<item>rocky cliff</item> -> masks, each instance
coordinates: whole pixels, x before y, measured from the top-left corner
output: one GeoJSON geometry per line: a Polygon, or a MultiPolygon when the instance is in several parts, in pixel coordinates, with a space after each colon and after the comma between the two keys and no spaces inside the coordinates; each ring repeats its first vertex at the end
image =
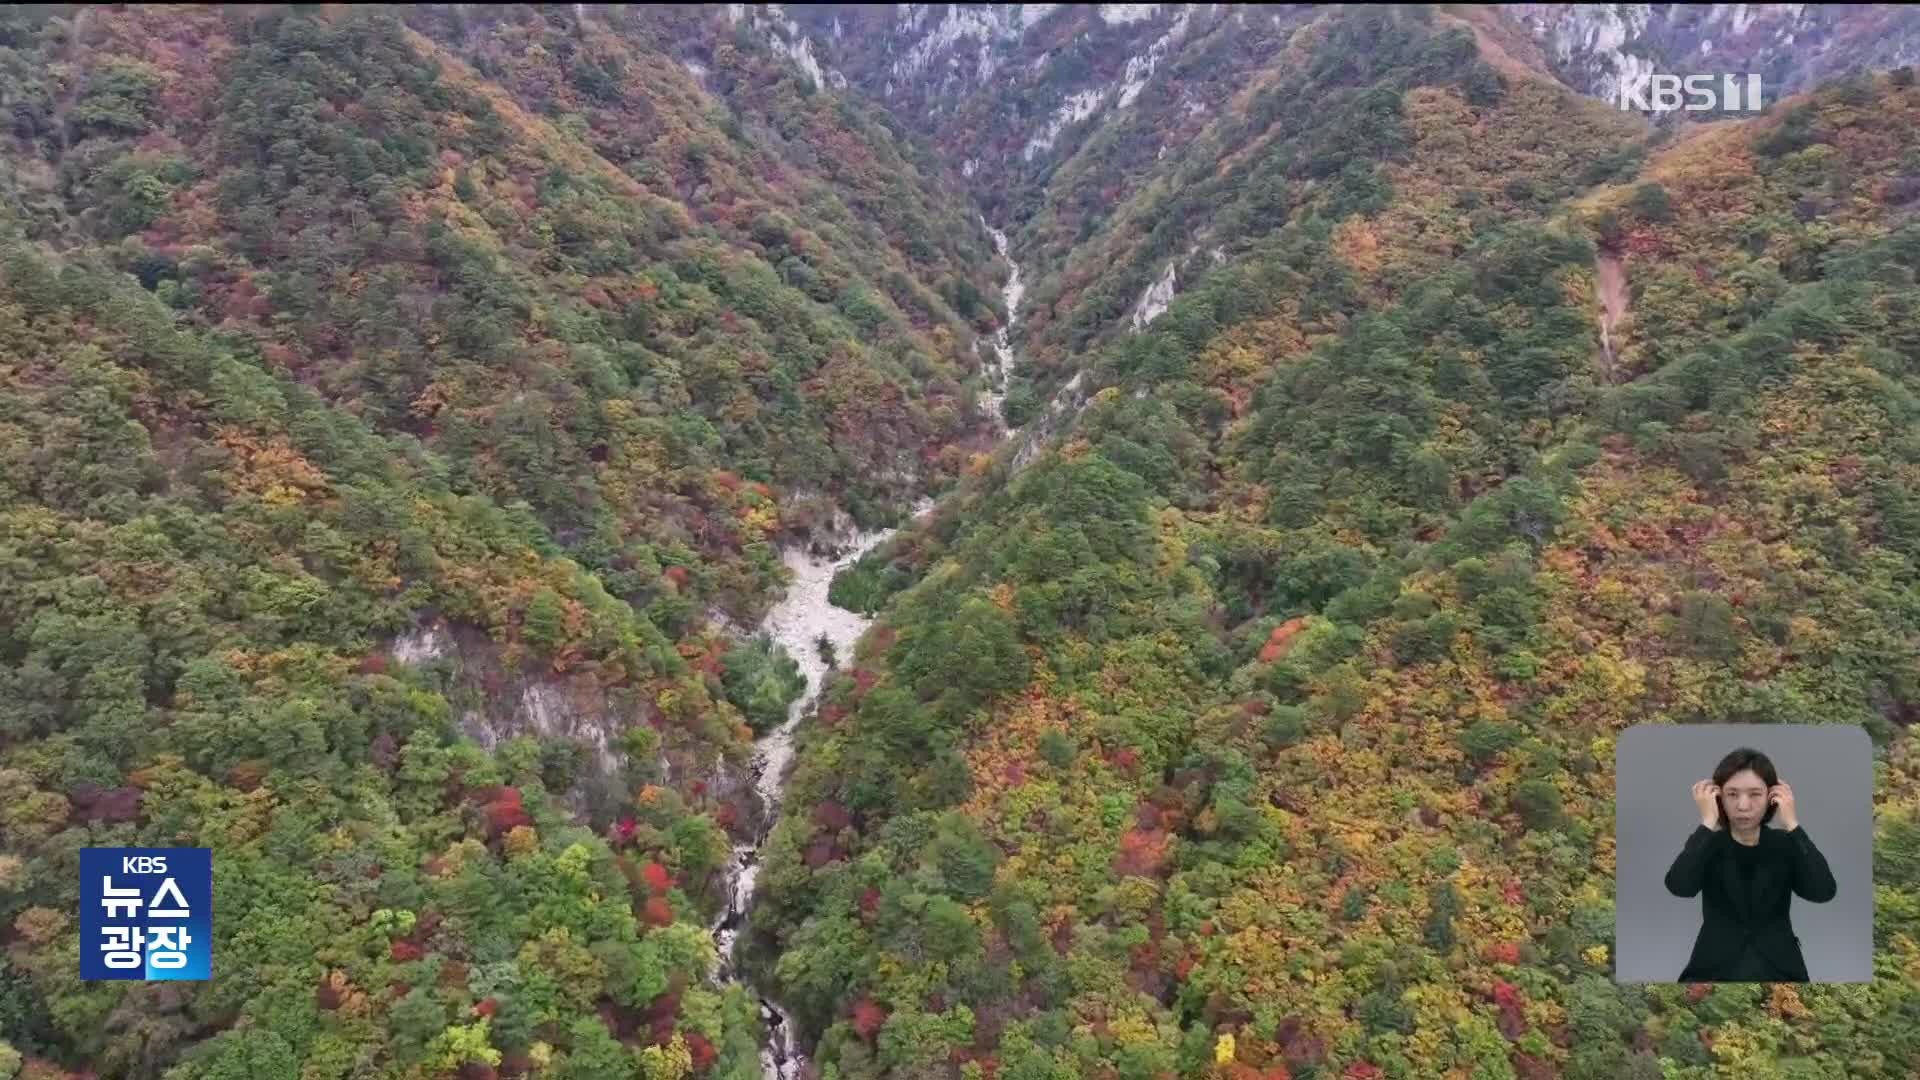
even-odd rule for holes
{"type": "Polygon", "coordinates": [[[1653,72],[1676,74],[1760,74],[1767,103],[1854,71],[1891,69],[1920,59],[1920,11],[1888,5],[1736,4],[1518,4],[1501,9],[1505,16],[1523,25],[1545,46],[1554,72],[1576,89],[1612,102],[1623,83],[1653,72]]]}

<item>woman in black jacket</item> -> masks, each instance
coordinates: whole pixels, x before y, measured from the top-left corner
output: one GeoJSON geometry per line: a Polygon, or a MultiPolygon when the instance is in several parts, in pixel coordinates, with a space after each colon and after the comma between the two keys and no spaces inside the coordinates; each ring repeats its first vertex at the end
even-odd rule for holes
{"type": "Polygon", "coordinates": [[[1710,779],[1699,780],[1691,789],[1702,818],[1665,876],[1666,889],[1678,897],[1703,896],[1703,922],[1687,965],[1678,977],[1681,982],[1746,981],[1809,981],[1804,959],[1788,915],[1792,894],[1820,904],[1832,900],[1838,889],[1826,861],[1798,822],[1792,788],[1779,781],[1773,762],[1755,749],[1741,748],[1725,756],[1710,779]],[[1763,827],[1777,815],[1782,828],[1763,827]]]}

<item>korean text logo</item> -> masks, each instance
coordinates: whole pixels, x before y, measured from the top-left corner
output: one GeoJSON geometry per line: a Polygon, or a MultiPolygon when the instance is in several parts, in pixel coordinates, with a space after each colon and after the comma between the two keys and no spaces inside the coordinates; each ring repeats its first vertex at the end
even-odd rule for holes
{"type": "Polygon", "coordinates": [[[81,853],[81,928],[80,975],[83,980],[207,980],[211,974],[211,848],[82,848],[81,853]]]}

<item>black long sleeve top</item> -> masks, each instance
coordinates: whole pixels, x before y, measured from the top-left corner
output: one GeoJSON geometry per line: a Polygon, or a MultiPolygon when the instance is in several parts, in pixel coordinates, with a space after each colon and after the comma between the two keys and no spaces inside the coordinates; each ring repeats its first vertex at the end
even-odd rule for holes
{"type": "Polygon", "coordinates": [[[1729,832],[1700,825],[1691,833],[1666,874],[1665,885],[1674,896],[1702,896],[1703,922],[1687,964],[1678,977],[1680,981],[1808,981],[1807,968],[1789,913],[1793,895],[1820,904],[1834,898],[1838,889],[1826,860],[1802,826],[1790,831],[1762,828],[1756,851],[1739,851],[1729,832]]]}

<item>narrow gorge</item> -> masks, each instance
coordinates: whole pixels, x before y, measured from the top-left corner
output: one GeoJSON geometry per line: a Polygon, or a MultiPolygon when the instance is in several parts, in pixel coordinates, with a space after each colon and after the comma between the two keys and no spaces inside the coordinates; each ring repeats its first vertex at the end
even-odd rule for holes
{"type": "MultiPolygon", "coordinates": [[[[806,681],[804,691],[790,704],[785,721],[755,742],[751,782],[763,810],[752,837],[735,845],[725,872],[727,904],[712,928],[719,957],[717,977],[720,982],[743,982],[758,1001],[768,1036],[760,1054],[765,1080],[796,1080],[806,1060],[790,1011],[751,983],[734,962],[732,950],[750,921],[763,847],[781,811],[785,783],[794,758],[796,730],[814,710],[831,668],[821,642],[828,641],[832,658],[848,657],[873,619],[834,605],[828,597],[835,575],[890,539],[897,529],[862,530],[848,527],[824,545],[818,542],[785,548],[782,561],[792,574],[791,584],[760,625],[760,630],[796,661],[806,681]]],[[[983,410],[999,441],[1012,434],[1002,412],[1015,357],[1011,337],[1025,288],[1019,264],[1012,259],[1006,232],[986,225],[997,252],[1011,267],[1001,294],[1008,317],[989,340],[992,360],[984,365],[983,410]]],[[[934,509],[934,500],[925,497],[914,506],[912,520],[918,522],[934,509]]],[[[1057,402],[1045,418],[1051,423],[1058,414],[1057,402]]]]}
{"type": "Polygon", "coordinates": [[[1920,8],[1889,5],[458,5],[12,5],[0,22],[0,754],[0,1080],[1327,1080],[1920,1076],[1920,286],[1920,8]],[[1785,747],[1813,835],[1834,840],[1835,896],[1792,911],[1811,979],[1799,986],[1678,981],[1690,898],[1658,896],[1693,800],[1636,770],[1633,739],[1709,727],[1702,741],[1844,736],[1857,773],[1824,785],[1785,747]],[[211,890],[190,980],[141,917],[108,924],[78,851],[210,851],[211,890]],[[1619,91],[1687,72],[1760,75],[1760,109],[1622,108],[1619,91]],[[1673,814],[1672,846],[1649,854],[1639,813],[1673,814]],[[1675,919],[1637,919],[1648,885],[1675,919]]]}

